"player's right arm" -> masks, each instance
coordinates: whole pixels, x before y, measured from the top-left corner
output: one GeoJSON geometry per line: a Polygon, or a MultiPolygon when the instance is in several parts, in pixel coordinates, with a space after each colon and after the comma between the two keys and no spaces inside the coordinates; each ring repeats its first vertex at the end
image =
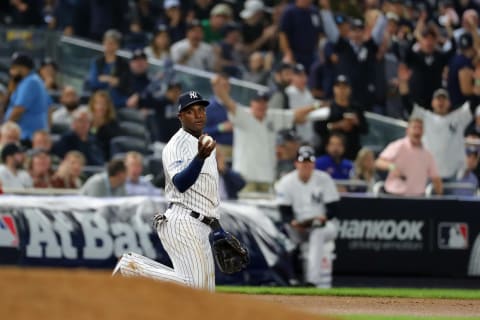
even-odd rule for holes
{"type": "Polygon", "coordinates": [[[214,149],[216,145],[215,141],[212,143],[206,145],[201,143],[200,142],[203,136],[200,136],[198,144],[198,152],[196,156],[187,164],[182,165],[183,161],[181,159],[179,160],[167,159],[167,170],[170,176],[172,176],[172,182],[177,189],[182,193],[186,192],[195,182],[198,178],[203,166],[205,159],[209,157],[214,149]],[[182,169],[180,167],[187,165],[182,169]]]}

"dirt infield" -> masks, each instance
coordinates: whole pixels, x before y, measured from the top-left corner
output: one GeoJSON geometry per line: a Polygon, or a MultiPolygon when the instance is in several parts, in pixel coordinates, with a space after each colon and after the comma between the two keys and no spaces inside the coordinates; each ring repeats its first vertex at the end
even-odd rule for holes
{"type": "Polygon", "coordinates": [[[159,320],[196,319],[200,320],[273,319],[329,319],[319,315],[320,313],[333,315],[350,314],[405,315],[428,316],[480,316],[480,300],[467,300],[387,298],[369,298],[302,296],[250,296],[234,294],[213,294],[181,287],[171,284],[142,279],[113,278],[106,272],[81,270],[77,271],[60,269],[32,269],[0,268],[0,309],[6,320],[11,319],[21,320],[32,319],[65,319],[69,320],[82,319],[152,319],[159,320]]]}
{"type": "Polygon", "coordinates": [[[0,308],[3,319],[27,320],[36,319],[47,319],[51,320],[100,319],[130,320],[135,319],[175,320],[180,319],[214,320],[261,319],[329,319],[321,316],[288,309],[284,306],[263,301],[251,297],[220,294],[213,294],[181,287],[171,284],[156,282],[144,279],[113,278],[104,272],[60,270],[0,269],[0,308]]]}
{"type": "Polygon", "coordinates": [[[322,313],[339,315],[344,314],[361,314],[384,315],[432,316],[480,316],[480,300],[433,299],[390,298],[339,297],[311,296],[289,296],[267,295],[257,295],[257,300],[273,302],[288,306],[292,308],[310,312],[316,314],[322,313]]]}

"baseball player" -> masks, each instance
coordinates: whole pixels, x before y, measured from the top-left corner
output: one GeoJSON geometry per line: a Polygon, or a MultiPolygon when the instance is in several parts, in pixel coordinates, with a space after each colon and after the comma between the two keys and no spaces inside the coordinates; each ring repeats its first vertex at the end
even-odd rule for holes
{"type": "Polygon", "coordinates": [[[280,212],[284,220],[289,222],[292,239],[298,243],[308,241],[308,248],[303,247],[302,254],[305,259],[305,282],[310,285],[325,288],[331,287],[331,259],[326,252],[325,245],[333,240],[336,236],[336,226],[329,220],[335,213],[337,204],[340,198],[333,180],[328,174],[315,169],[315,160],[313,147],[308,146],[300,146],[295,163],[295,170],[282,177],[275,186],[276,194],[280,212]]]}
{"type": "Polygon", "coordinates": [[[215,285],[215,272],[213,255],[209,240],[212,225],[218,224],[219,215],[217,209],[219,204],[218,185],[219,181],[215,153],[215,141],[202,133],[206,122],[206,108],[209,102],[203,99],[197,91],[191,91],[182,94],[179,99],[178,114],[182,127],[168,142],[163,151],[163,164],[165,172],[166,185],[165,190],[167,200],[169,204],[166,212],[157,214],[154,219],[158,235],[173,264],[173,269],[137,254],[131,253],[124,254],[117,264],[113,274],[119,272],[123,275],[130,275],[143,276],[166,281],[172,281],[189,286],[214,291],[215,285]]]}

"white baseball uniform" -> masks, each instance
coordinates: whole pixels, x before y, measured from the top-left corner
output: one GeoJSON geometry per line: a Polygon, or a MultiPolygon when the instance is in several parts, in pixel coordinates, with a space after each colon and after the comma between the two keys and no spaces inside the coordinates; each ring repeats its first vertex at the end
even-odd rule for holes
{"type": "MultiPolygon", "coordinates": [[[[278,205],[291,206],[293,210],[295,219],[300,222],[320,216],[324,216],[326,212],[326,208],[325,204],[338,201],[340,198],[333,180],[328,174],[318,170],[314,170],[310,179],[306,183],[300,180],[296,169],[281,178],[275,186],[278,205]]],[[[331,266],[324,266],[330,259],[325,263],[325,244],[335,239],[337,230],[335,226],[332,222],[328,221],[324,227],[319,227],[311,228],[308,234],[308,248],[303,254],[306,260],[306,281],[320,287],[327,287],[331,286],[331,266]],[[325,269],[329,269],[327,277],[325,275],[325,269]]],[[[292,235],[299,244],[304,240],[301,235],[294,233],[292,235]]]]}
{"type": "Polygon", "coordinates": [[[198,139],[181,128],[167,144],[163,151],[163,164],[165,173],[166,185],[165,191],[169,207],[164,215],[165,219],[157,227],[158,235],[173,264],[173,269],[136,254],[129,253],[123,255],[114,272],[120,271],[122,275],[132,275],[143,276],[159,280],[172,281],[188,286],[215,291],[215,272],[214,261],[209,239],[211,228],[199,220],[192,217],[189,213],[196,212],[206,217],[219,218],[219,214],[217,210],[219,204],[218,185],[218,174],[215,151],[206,159],[196,182],[184,193],[179,192],[172,182],[173,177],[187,167],[198,152],[198,139]]]}

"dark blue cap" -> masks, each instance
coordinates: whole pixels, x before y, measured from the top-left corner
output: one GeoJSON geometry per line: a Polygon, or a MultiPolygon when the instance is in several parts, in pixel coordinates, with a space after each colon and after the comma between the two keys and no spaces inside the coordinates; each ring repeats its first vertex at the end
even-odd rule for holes
{"type": "Polygon", "coordinates": [[[32,69],[34,68],[34,64],[33,60],[30,55],[21,52],[17,52],[13,54],[11,60],[11,65],[19,65],[24,66],[30,69],[32,69]]]}
{"type": "Polygon", "coordinates": [[[197,104],[204,106],[208,106],[209,105],[209,101],[203,99],[201,95],[198,92],[194,91],[187,91],[189,92],[182,93],[179,98],[178,105],[178,112],[180,112],[192,105],[197,104]]]}
{"type": "Polygon", "coordinates": [[[343,14],[338,14],[336,15],[335,16],[335,23],[337,24],[341,24],[349,22],[349,21],[348,17],[343,14]]]}
{"type": "Polygon", "coordinates": [[[310,146],[306,145],[300,147],[297,153],[297,158],[296,160],[300,162],[310,161],[311,162],[315,162],[315,153],[314,149],[310,146]]]}
{"type": "Polygon", "coordinates": [[[350,82],[347,76],[342,74],[341,74],[339,75],[335,78],[334,84],[336,85],[339,84],[345,84],[350,85],[350,82]]]}

